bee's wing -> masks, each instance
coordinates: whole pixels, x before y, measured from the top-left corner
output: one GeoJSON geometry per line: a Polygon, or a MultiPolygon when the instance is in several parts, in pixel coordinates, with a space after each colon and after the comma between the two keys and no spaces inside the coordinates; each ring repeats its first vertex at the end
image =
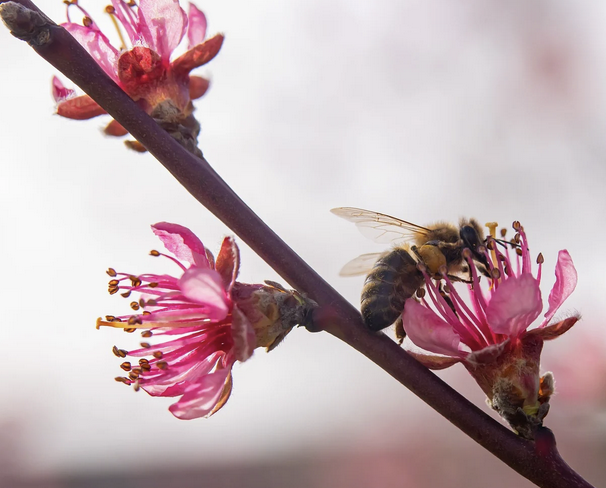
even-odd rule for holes
{"type": "Polygon", "coordinates": [[[385,214],[351,207],[339,207],[331,210],[332,213],[356,224],[362,234],[379,243],[390,243],[396,241],[409,241],[420,235],[427,235],[431,230],[412,223],[395,218],[385,214]]]}
{"type": "Polygon", "coordinates": [[[370,253],[361,255],[345,264],[338,275],[348,277],[368,274],[372,269],[377,260],[384,254],[382,253],[370,253]]]}

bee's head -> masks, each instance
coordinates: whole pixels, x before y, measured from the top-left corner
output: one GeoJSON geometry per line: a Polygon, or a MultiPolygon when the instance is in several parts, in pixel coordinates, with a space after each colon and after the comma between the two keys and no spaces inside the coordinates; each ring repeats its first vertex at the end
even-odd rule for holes
{"type": "Polygon", "coordinates": [[[471,225],[462,225],[460,228],[460,237],[463,242],[464,247],[469,249],[473,255],[473,259],[484,266],[486,269],[490,269],[485,254],[480,253],[479,248],[485,244],[481,238],[476,228],[471,225]]]}

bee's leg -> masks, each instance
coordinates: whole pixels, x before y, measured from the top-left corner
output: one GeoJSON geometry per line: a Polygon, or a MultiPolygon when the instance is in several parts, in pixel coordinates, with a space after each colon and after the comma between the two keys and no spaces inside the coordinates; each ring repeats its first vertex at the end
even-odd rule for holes
{"type": "Polygon", "coordinates": [[[444,285],[441,281],[438,288],[440,294],[454,313],[457,314],[454,304],[450,298],[448,294],[444,288],[444,285]]]}
{"type": "Polygon", "coordinates": [[[452,275],[448,274],[447,277],[453,282],[462,282],[468,284],[473,284],[473,281],[471,280],[465,279],[455,275],[452,275]]]}
{"type": "Polygon", "coordinates": [[[423,263],[425,263],[424,262],[419,252],[419,250],[417,246],[416,245],[412,245],[410,248],[411,252],[414,254],[417,259],[418,262],[423,263]]]}
{"type": "Polygon", "coordinates": [[[399,345],[402,345],[403,341],[406,336],[406,333],[404,329],[403,324],[402,315],[400,315],[396,321],[394,325],[395,325],[395,334],[399,345]]]}

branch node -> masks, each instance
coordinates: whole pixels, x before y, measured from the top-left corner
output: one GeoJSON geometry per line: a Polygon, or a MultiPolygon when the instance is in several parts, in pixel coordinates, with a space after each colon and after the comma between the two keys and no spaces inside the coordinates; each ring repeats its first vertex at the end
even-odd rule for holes
{"type": "Polygon", "coordinates": [[[56,26],[56,24],[42,13],[28,8],[18,3],[11,1],[0,3],[0,16],[12,35],[21,40],[25,41],[31,46],[41,46],[49,43],[51,38],[49,26],[56,26]]]}

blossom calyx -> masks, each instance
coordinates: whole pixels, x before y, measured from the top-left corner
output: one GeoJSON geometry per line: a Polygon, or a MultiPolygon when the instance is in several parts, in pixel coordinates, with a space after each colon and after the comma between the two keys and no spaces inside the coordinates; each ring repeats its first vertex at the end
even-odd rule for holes
{"type": "Polygon", "coordinates": [[[255,330],[256,340],[256,347],[265,347],[268,352],[275,348],[282,341],[295,325],[304,325],[309,318],[310,312],[317,305],[313,301],[292,290],[287,290],[276,282],[266,281],[264,285],[256,284],[248,284],[236,282],[232,290],[232,298],[238,307],[247,317],[255,330]]]}

